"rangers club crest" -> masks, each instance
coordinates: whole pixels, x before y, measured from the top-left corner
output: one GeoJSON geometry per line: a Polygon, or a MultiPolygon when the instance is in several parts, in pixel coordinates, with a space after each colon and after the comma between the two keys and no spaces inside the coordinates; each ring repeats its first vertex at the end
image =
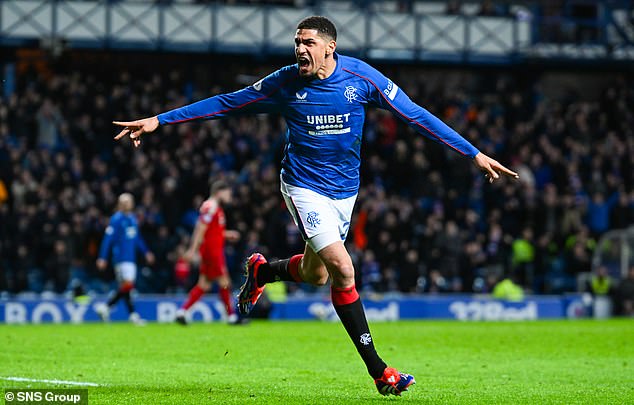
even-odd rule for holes
{"type": "Polygon", "coordinates": [[[312,211],[307,214],[307,223],[313,228],[320,224],[320,220],[318,217],[319,214],[316,212],[312,211]]]}
{"type": "Polygon", "coordinates": [[[344,93],[344,95],[349,103],[351,103],[357,99],[357,93],[356,95],[357,90],[358,89],[353,86],[346,86],[344,93]]]}
{"type": "Polygon", "coordinates": [[[365,333],[360,336],[360,342],[364,345],[369,345],[372,341],[371,335],[369,333],[365,333]]]}

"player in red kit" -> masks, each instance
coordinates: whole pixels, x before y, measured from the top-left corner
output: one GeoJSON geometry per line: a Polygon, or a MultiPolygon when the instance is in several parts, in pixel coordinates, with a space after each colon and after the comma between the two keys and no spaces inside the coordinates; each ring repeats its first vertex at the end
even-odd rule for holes
{"type": "Polygon", "coordinates": [[[183,259],[188,262],[192,262],[198,250],[200,256],[199,277],[197,284],[190,290],[188,299],[177,312],[176,321],[183,325],[187,324],[186,313],[204,294],[210,290],[212,283],[217,282],[219,287],[219,295],[225,307],[229,323],[241,323],[240,319],[235,312],[231,296],[231,284],[227,269],[224,251],[225,240],[232,241],[237,241],[240,236],[238,232],[233,230],[226,230],[226,220],[222,205],[230,203],[232,198],[232,190],[226,182],[220,180],[213,183],[211,189],[211,196],[201,205],[198,218],[188,250],[184,254],[183,259]]]}

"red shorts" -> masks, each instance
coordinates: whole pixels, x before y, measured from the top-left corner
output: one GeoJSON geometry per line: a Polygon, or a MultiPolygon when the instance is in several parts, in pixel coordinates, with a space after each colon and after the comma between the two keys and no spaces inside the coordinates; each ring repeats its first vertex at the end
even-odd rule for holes
{"type": "Polygon", "coordinates": [[[202,256],[199,268],[199,274],[203,275],[209,279],[213,279],[227,274],[227,269],[226,262],[224,256],[214,257],[206,257],[202,256]]]}

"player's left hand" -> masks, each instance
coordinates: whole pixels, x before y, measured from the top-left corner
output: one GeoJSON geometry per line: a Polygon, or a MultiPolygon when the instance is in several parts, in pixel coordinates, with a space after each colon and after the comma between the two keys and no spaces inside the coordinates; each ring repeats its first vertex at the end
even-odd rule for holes
{"type": "Polygon", "coordinates": [[[239,231],[233,230],[225,230],[224,235],[227,241],[231,242],[235,242],[239,241],[241,236],[239,231]]]}
{"type": "Polygon", "coordinates": [[[145,256],[146,261],[149,265],[153,265],[155,261],[155,257],[153,253],[151,252],[147,252],[145,256]]]}
{"type": "Polygon", "coordinates": [[[519,175],[501,164],[497,161],[480,152],[476,155],[474,159],[474,163],[481,171],[485,172],[485,177],[488,177],[490,183],[500,178],[500,173],[518,180],[519,175]]]}

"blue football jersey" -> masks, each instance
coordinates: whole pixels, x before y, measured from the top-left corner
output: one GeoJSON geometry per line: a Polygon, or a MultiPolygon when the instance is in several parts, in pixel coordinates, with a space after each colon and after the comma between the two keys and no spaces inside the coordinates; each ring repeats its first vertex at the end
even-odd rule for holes
{"type": "Polygon", "coordinates": [[[110,219],[109,225],[106,229],[100,248],[99,258],[107,260],[112,251],[112,259],[114,263],[129,262],[136,262],[136,251],[139,250],[144,254],[149,252],[139,232],[137,221],[135,217],[132,213],[126,214],[118,210],[110,219]]]}
{"type": "Polygon", "coordinates": [[[361,143],[366,107],[373,106],[389,110],[415,130],[428,138],[445,145],[464,156],[472,158],[479,153],[477,149],[457,133],[428,111],[411,101],[398,85],[363,61],[334,53],[336,67],[334,72],[323,80],[316,78],[307,79],[299,76],[297,64],[284,67],[269,75],[254,84],[236,92],[216,96],[158,115],[160,125],[171,124],[198,119],[215,119],[233,115],[272,112],[280,113],[286,120],[288,129],[282,169],[282,178],[288,184],[309,189],[334,199],[343,199],[354,195],[358,192],[361,143]]]}

